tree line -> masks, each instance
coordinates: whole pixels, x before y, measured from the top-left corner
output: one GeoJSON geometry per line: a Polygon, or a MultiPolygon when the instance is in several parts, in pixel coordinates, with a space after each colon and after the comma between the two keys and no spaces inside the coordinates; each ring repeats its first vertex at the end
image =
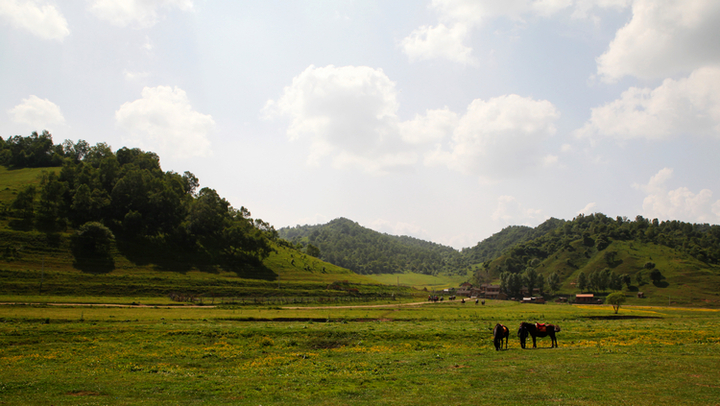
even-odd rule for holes
{"type": "Polygon", "coordinates": [[[0,163],[12,169],[32,167],[59,167],[59,170],[43,171],[38,186],[30,185],[19,191],[11,205],[2,208],[2,213],[15,218],[14,226],[50,232],[74,231],[80,253],[91,255],[106,255],[110,241],[121,243],[134,242],[136,246],[146,244],[204,258],[205,263],[221,264],[224,268],[234,270],[257,265],[272,252],[272,241],[277,238],[277,233],[271,225],[259,219],[254,219],[245,207],[235,208],[212,188],[199,188],[199,180],[190,172],[178,173],[161,169],[159,156],[154,153],[136,148],[123,147],[114,152],[105,142],[92,146],[82,139],[76,142],[68,140],[58,145],[53,144],[52,135],[45,131],[40,134],[33,132],[29,137],[15,136],[0,140],[0,163]]]}
{"type": "Polygon", "coordinates": [[[394,236],[374,231],[361,226],[355,222],[344,218],[339,218],[322,225],[306,225],[279,229],[280,237],[305,247],[308,253],[313,253],[323,260],[362,274],[414,272],[423,274],[434,275],[441,273],[452,274],[467,270],[467,263],[458,252],[453,248],[407,236],[394,236]]]}

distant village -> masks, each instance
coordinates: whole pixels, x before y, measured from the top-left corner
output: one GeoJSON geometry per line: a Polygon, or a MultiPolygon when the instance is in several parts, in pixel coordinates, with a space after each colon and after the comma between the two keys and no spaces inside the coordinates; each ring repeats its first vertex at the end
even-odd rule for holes
{"type": "MultiPolygon", "coordinates": [[[[461,284],[459,288],[447,288],[442,290],[439,294],[446,295],[448,299],[453,299],[457,296],[463,298],[478,299],[513,300],[525,303],[530,303],[543,304],[547,301],[542,297],[538,288],[534,288],[531,295],[527,286],[523,286],[521,290],[522,297],[515,298],[515,297],[510,298],[507,294],[501,291],[500,285],[490,284],[483,284],[475,286],[468,282],[461,284]]],[[[603,300],[590,293],[580,293],[573,296],[575,297],[561,296],[554,300],[558,303],[591,304],[602,304],[603,300]]],[[[638,298],[644,298],[644,292],[638,292],[638,298]]],[[[444,300],[444,296],[440,296],[440,300],[444,300]]]]}

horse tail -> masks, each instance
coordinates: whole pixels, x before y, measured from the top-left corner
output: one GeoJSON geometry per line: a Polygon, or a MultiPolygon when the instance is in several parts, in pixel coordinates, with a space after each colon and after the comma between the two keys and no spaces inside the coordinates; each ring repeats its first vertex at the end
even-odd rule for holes
{"type": "Polygon", "coordinates": [[[555,325],[555,329],[554,327],[555,332],[560,332],[561,330],[561,328],[557,325],[555,325]]]}

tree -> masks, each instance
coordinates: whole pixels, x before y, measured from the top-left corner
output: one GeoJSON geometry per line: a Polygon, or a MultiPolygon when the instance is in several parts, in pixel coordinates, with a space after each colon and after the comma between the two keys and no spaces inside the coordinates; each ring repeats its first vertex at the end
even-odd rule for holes
{"type": "Polygon", "coordinates": [[[34,217],[34,200],[36,193],[36,189],[34,185],[28,186],[17,194],[16,198],[11,205],[11,209],[12,209],[21,217],[27,221],[31,221],[34,217]]]}
{"type": "Polygon", "coordinates": [[[611,304],[613,307],[615,314],[617,314],[621,305],[625,302],[626,298],[624,294],[621,292],[613,292],[607,296],[605,300],[605,304],[611,304]]]}
{"type": "Polygon", "coordinates": [[[560,289],[561,283],[560,277],[556,273],[552,272],[547,278],[547,283],[550,289],[553,293],[560,289]]]}
{"type": "Polygon", "coordinates": [[[605,268],[605,269],[599,272],[598,275],[598,286],[597,286],[600,291],[605,291],[609,287],[611,279],[611,272],[612,272],[609,268],[605,268]]]}
{"type": "Polygon", "coordinates": [[[586,276],[584,272],[582,272],[578,275],[577,282],[577,286],[578,288],[581,292],[585,290],[588,286],[588,281],[586,276]]]}
{"type": "Polygon", "coordinates": [[[635,279],[639,287],[640,286],[643,284],[643,277],[642,272],[637,272],[635,276],[635,279]]]}
{"type": "Polygon", "coordinates": [[[540,294],[542,296],[544,295],[545,285],[545,278],[542,277],[542,275],[538,275],[536,283],[540,294]]]}
{"type": "Polygon", "coordinates": [[[526,285],[527,285],[529,297],[533,295],[534,288],[537,287],[538,275],[536,270],[532,267],[528,267],[524,273],[524,277],[526,285]]]}
{"type": "Polygon", "coordinates": [[[629,289],[631,285],[632,280],[630,275],[628,274],[624,274],[622,277],[622,281],[626,286],[629,289]]]}
{"type": "Polygon", "coordinates": [[[77,229],[77,236],[83,247],[93,253],[104,254],[108,252],[111,243],[115,237],[111,231],[101,223],[92,221],[84,224],[77,229]]]}
{"type": "Polygon", "coordinates": [[[660,270],[656,268],[650,272],[650,277],[653,282],[653,283],[657,283],[661,281],[663,279],[663,275],[662,275],[660,270]]]}
{"type": "Polygon", "coordinates": [[[306,252],[308,256],[309,255],[313,257],[319,258],[321,253],[320,254],[320,249],[312,244],[308,244],[306,248],[306,252]]]}
{"type": "Polygon", "coordinates": [[[623,281],[622,277],[614,272],[611,272],[610,277],[609,284],[609,288],[613,290],[621,290],[622,288],[623,281]]]}

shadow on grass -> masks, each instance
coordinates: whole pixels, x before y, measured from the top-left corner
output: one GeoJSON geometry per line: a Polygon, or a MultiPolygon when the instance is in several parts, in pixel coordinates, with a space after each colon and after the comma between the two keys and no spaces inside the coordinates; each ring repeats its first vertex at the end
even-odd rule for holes
{"type": "Polygon", "coordinates": [[[91,249],[83,245],[77,238],[73,238],[71,242],[71,249],[74,259],[73,266],[85,273],[98,274],[103,274],[111,272],[115,269],[115,265],[113,257],[105,250],[97,250],[91,249]]]}
{"type": "Polygon", "coordinates": [[[231,262],[219,255],[214,255],[206,251],[173,245],[147,238],[137,237],[139,238],[121,238],[116,241],[116,247],[121,254],[135,265],[142,266],[150,265],[161,271],[185,274],[192,270],[198,270],[205,273],[216,274],[223,270],[236,273],[238,277],[246,279],[257,279],[271,281],[277,280],[278,275],[260,261],[251,256],[236,258],[231,262]]]}

